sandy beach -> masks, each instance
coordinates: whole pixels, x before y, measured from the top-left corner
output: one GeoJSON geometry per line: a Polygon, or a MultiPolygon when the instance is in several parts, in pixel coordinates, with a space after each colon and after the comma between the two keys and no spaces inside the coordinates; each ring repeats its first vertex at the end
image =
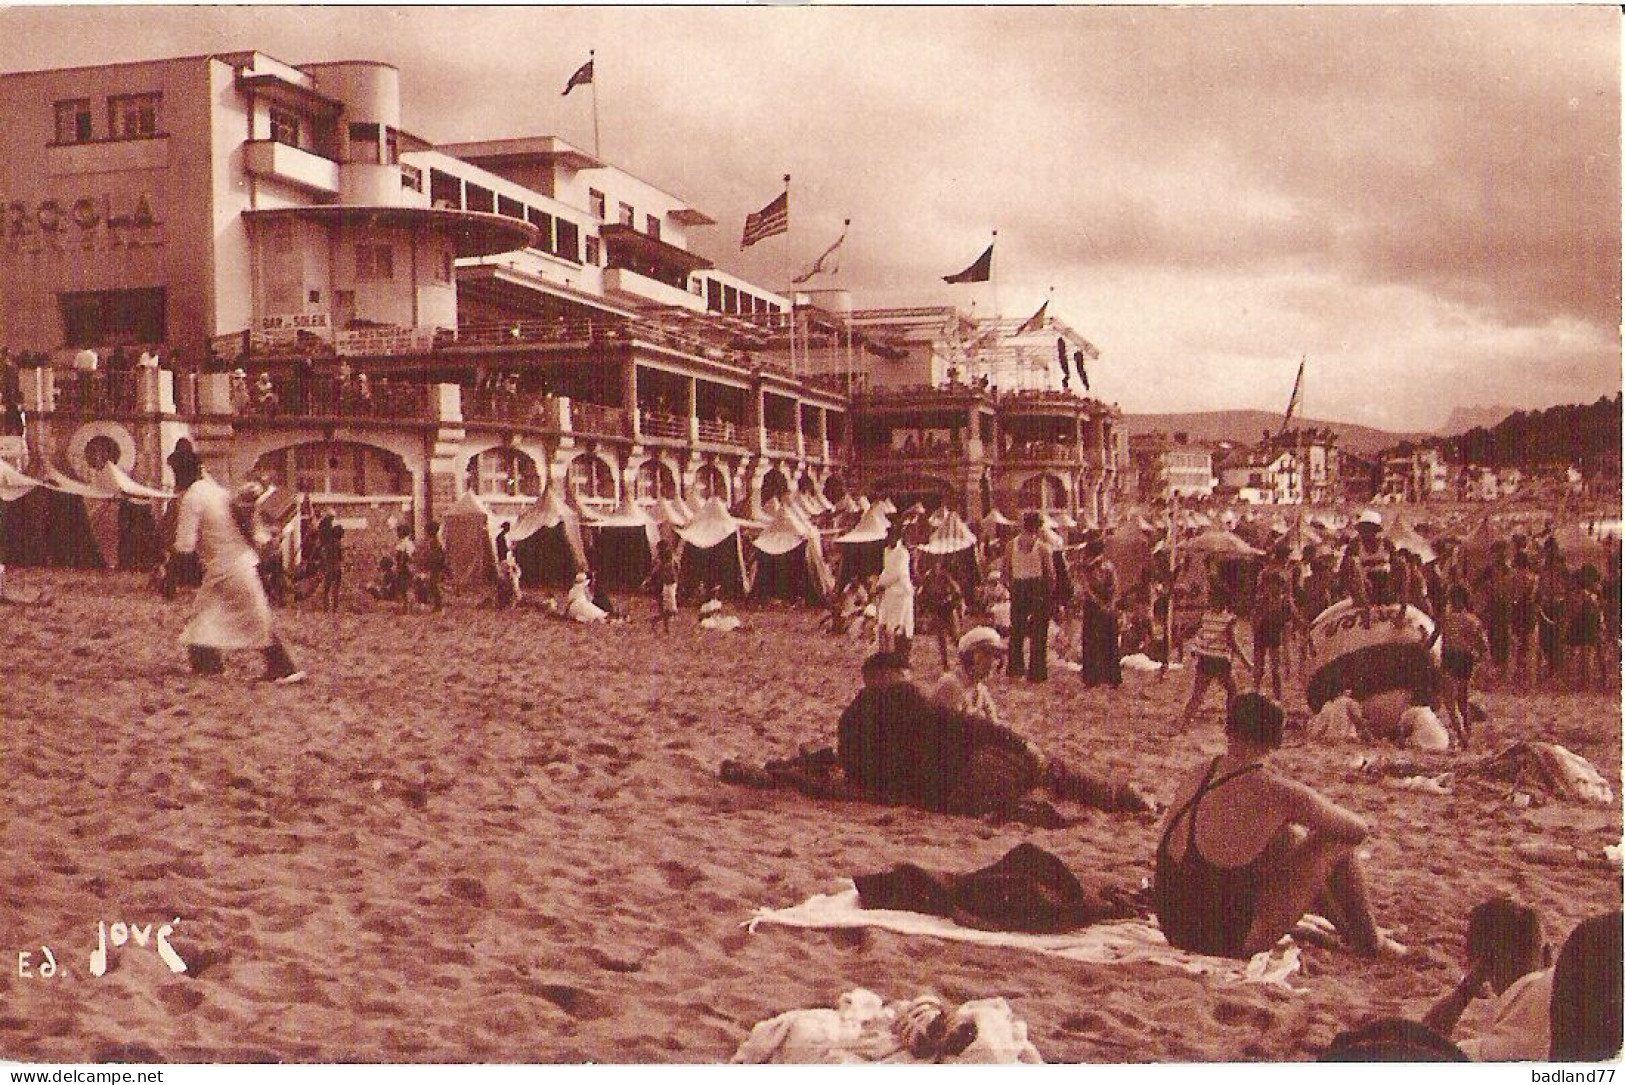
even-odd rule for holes
{"type": "MultiPolygon", "coordinates": [[[[238,657],[223,680],[189,678],[177,640],[189,604],[163,602],[133,576],[12,571],[12,593],[50,590],[52,606],[0,610],[0,653],[9,671],[0,707],[3,760],[0,1057],[20,1060],[726,1062],[755,1022],[792,1008],[826,1005],[856,985],[895,999],[933,989],[951,1000],[1005,996],[1047,1061],[1301,1060],[1369,1014],[1419,1014],[1458,977],[1467,909],[1503,892],[1535,905],[1555,946],[1580,918],[1620,905],[1619,873],[1602,855],[1620,836],[1619,812],[1458,787],[1448,796],[1401,790],[1352,768],[1361,748],[1288,745],[1278,762],[1373,822],[1367,849],[1378,918],[1414,950],[1407,960],[1372,964],[1330,949],[1306,948],[1297,992],[1233,985],[1152,965],[1101,966],[890,934],[742,927],[757,906],[790,906],[846,877],[906,861],[967,871],[1030,839],[1082,871],[1138,883],[1150,873],[1157,823],[1068,807],[1078,824],[1050,831],[735,788],[716,780],[723,758],[764,759],[833,740],[834,720],[855,689],[863,645],[814,633],[812,612],[746,613],[747,629],[730,635],[696,631],[691,610],[667,638],[642,623],[594,629],[475,608],[462,598],[443,614],[281,612],[279,623],[312,677],[300,688],[257,683],[258,658],[238,657]],[[109,947],[106,975],[89,974],[100,922],[163,925],[188,971],[172,974],[150,944],[109,947]],[[1542,841],[1578,849],[1544,865],[1519,856],[1518,847],[1542,841]],[[16,953],[29,952],[35,976],[19,976],[16,953]],[[37,975],[47,946],[61,971],[37,975]]],[[[1222,746],[1215,696],[1204,727],[1181,737],[1175,721],[1189,678],[1130,675],[1118,692],[1088,691],[1063,671],[1044,687],[993,685],[1017,730],[1080,763],[1129,774],[1165,801],[1181,773],[1222,746]]],[[[1533,736],[1561,743],[1592,761],[1619,794],[1620,695],[1489,691],[1477,751],[1533,736]]],[[[937,676],[934,644],[916,647],[917,676],[937,676]]]]}

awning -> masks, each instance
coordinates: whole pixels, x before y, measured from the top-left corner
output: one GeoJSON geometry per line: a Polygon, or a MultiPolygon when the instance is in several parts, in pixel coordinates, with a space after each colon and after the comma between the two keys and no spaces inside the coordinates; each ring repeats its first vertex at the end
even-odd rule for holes
{"type": "Polygon", "coordinates": [[[278,222],[294,219],[316,222],[348,229],[409,229],[444,233],[456,241],[458,258],[485,256],[532,247],[540,237],[537,229],[528,223],[507,216],[453,209],[374,205],[314,205],[245,211],[243,215],[250,221],[278,222]]]}

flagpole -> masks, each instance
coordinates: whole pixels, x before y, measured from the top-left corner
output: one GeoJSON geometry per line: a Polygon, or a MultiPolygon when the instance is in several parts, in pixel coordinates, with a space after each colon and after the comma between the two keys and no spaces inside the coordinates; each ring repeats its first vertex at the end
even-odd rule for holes
{"type": "Polygon", "coordinates": [[[592,66],[592,106],[594,137],[594,157],[601,160],[599,117],[597,88],[599,79],[595,63],[595,50],[589,50],[589,62],[592,66]]]}

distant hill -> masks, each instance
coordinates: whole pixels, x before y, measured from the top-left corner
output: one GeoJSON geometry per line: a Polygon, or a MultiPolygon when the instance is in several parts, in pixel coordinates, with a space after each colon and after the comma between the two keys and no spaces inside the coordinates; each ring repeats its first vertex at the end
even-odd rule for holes
{"type": "MultiPolygon", "coordinates": [[[[1242,445],[1256,444],[1263,430],[1277,431],[1281,423],[1281,413],[1256,410],[1231,410],[1176,414],[1130,414],[1123,417],[1130,435],[1159,431],[1171,435],[1177,432],[1187,432],[1192,442],[1211,445],[1224,439],[1242,445]]],[[[1394,446],[1405,440],[1419,440],[1429,435],[1413,433],[1396,433],[1348,423],[1307,419],[1294,419],[1294,427],[1313,427],[1330,429],[1338,435],[1338,446],[1359,455],[1367,456],[1394,446]]]]}
{"type": "Polygon", "coordinates": [[[1481,406],[1479,407],[1457,407],[1453,409],[1447,421],[1437,431],[1441,436],[1452,436],[1464,433],[1475,428],[1491,429],[1514,413],[1513,408],[1502,406],[1481,406]]]}
{"type": "Polygon", "coordinates": [[[1604,396],[1589,404],[1567,404],[1536,411],[1516,411],[1492,427],[1477,427],[1447,440],[1445,449],[1454,461],[1496,467],[1518,467],[1524,469],[1547,466],[1574,465],[1589,473],[1603,470],[1617,475],[1620,458],[1622,427],[1622,393],[1609,398],[1604,396]]]}

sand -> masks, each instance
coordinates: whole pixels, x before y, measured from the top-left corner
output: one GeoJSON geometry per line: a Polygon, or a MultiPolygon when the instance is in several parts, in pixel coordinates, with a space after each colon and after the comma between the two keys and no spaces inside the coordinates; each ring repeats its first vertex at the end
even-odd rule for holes
{"type": "MultiPolygon", "coordinates": [[[[1602,847],[1620,840],[1619,812],[1556,802],[1525,807],[1464,789],[1449,797],[1399,790],[1351,770],[1357,748],[1286,748],[1278,763],[1371,819],[1370,866],[1379,918],[1415,951],[1405,962],[1371,964],[1330,949],[1306,948],[1300,994],[1230,985],[1152,965],[1099,967],[887,933],[741,928],[755,907],[792,905],[844,878],[905,861],[968,870],[1029,839],[1083,870],[1136,882],[1150,873],[1155,821],[1077,810],[1079,825],[1048,831],[734,788],[715,780],[723,757],[761,760],[832,739],[834,719],[855,688],[860,644],[816,635],[807,611],[751,615],[743,633],[702,633],[688,611],[668,638],[645,625],[588,629],[457,605],[443,614],[281,612],[280,623],[312,677],[302,688],[258,684],[258,658],[238,657],[224,679],[192,680],[175,641],[189,608],[148,594],[137,577],[12,570],[12,591],[51,590],[54,606],[0,609],[0,655],[10,672],[0,697],[4,869],[0,871],[0,1057],[23,1060],[725,1062],[756,1021],[865,986],[890,999],[933,989],[950,999],[1005,996],[1048,1061],[1288,1060],[1309,1058],[1341,1028],[1377,1012],[1419,1014],[1457,978],[1467,908],[1504,892],[1537,906],[1556,944],[1581,917],[1620,905],[1619,872],[1602,861],[1602,847]],[[106,975],[89,974],[99,923],[172,924],[168,941],[190,968],[174,975],[149,945],[112,948],[106,975]],[[1540,840],[1578,847],[1592,859],[1531,866],[1515,849],[1540,840]],[[61,969],[51,978],[19,976],[16,952],[37,970],[48,945],[61,969]]],[[[1183,737],[1173,725],[1189,679],[1130,676],[1120,692],[1089,691],[1064,672],[1042,688],[995,681],[995,695],[1022,732],[1078,761],[1131,774],[1165,800],[1180,774],[1221,747],[1216,696],[1206,725],[1183,737]]],[[[1488,692],[1483,746],[1534,735],[1561,742],[1595,763],[1619,793],[1620,696],[1488,692]]],[[[917,675],[936,677],[935,646],[920,644],[917,675]]]]}

